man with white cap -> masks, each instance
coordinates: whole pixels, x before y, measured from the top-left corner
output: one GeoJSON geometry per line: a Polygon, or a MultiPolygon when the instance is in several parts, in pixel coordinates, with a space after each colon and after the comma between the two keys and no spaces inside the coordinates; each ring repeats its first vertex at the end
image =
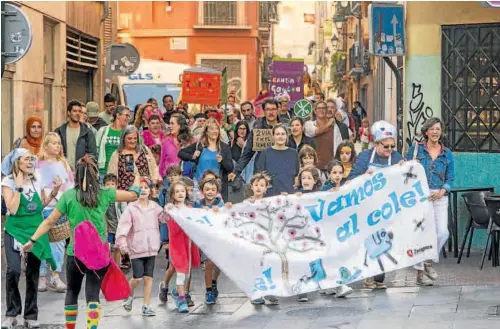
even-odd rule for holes
{"type": "MultiPolygon", "coordinates": [[[[396,130],[393,125],[385,121],[377,121],[372,126],[372,133],[374,141],[374,148],[363,151],[359,154],[347,179],[348,181],[366,173],[372,173],[381,168],[386,167],[400,163],[403,159],[402,155],[396,151],[396,130]]],[[[365,288],[376,289],[387,289],[384,284],[385,276],[384,273],[374,277],[373,279],[367,279],[364,284],[365,288]]]]}

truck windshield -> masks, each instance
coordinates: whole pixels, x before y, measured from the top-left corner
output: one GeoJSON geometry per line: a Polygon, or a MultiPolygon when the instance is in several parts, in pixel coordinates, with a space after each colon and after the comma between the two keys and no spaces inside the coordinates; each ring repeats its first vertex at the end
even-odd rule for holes
{"type": "Polygon", "coordinates": [[[163,96],[168,94],[173,96],[175,102],[177,102],[181,91],[181,87],[176,84],[157,83],[157,84],[152,83],[150,84],[124,84],[123,87],[124,101],[127,106],[133,111],[134,111],[136,104],[144,104],[148,99],[152,97],[156,99],[160,108],[164,107],[163,106],[162,101],[163,96]]]}

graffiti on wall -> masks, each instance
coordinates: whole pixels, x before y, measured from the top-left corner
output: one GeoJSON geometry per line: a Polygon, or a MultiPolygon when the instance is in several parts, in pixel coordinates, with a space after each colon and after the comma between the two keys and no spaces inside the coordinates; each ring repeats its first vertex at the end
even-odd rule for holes
{"type": "Polygon", "coordinates": [[[408,147],[412,145],[416,140],[418,142],[424,140],[420,130],[424,122],[428,119],[434,116],[434,112],[432,108],[426,105],[424,101],[424,95],[422,85],[416,83],[412,83],[412,89],[411,100],[409,104],[409,114],[407,122],[407,126],[408,132],[406,140],[408,147]]]}

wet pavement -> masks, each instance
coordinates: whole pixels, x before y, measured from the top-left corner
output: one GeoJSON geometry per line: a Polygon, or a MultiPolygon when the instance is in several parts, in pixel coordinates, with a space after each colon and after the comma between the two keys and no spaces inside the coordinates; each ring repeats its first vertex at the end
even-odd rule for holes
{"type": "MultiPolygon", "coordinates": [[[[193,299],[196,305],[190,309],[190,314],[178,314],[171,299],[166,305],[158,305],[157,295],[159,282],[163,278],[165,269],[165,259],[158,255],[155,271],[155,280],[152,303],[157,313],[156,317],[145,318],[140,315],[140,308],[142,304],[142,289],[137,289],[132,312],[126,312],[118,302],[110,303],[103,302],[103,315],[100,328],[115,328],[126,329],[133,328],[156,329],[180,328],[201,329],[213,328],[222,329],[228,328],[248,329],[252,328],[272,329],[276,328],[297,329],[374,329],[378,328],[389,329],[470,329],[489,329],[500,328],[500,267],[492,268],[491,263],[487,263],[483,271],[479,271],[479,253],[473,253],[469,259],[465,258],[459,266],[455,258],[445,259],[435,267],[440,275],[436,286],[423,288],[415,286],[415,273],[411,268],[389,273],[386,280],[389,290],[376,292],[360,289],[361,283],[354,284],[355,292],[346,299],[336,299],[330,296],[323,296],[316,293],[310,295],[310,301],[306,303],[298,303],[295,298],[281,299],[278,306],[253,306],[232,282],[222,276],[219,281],[220,296],[216,305],[207,306],[203,302],[203,286],[202,273],[200,269],[193,274],[193,299]]],[[[49,291],[39,294],[39,320],[46,328],[56,329],[63,328],[64,318],[63,314],[64,294],[49,291]]],[[[83,288],[80,297],[80,312],[77,328],[85,328],[85,306],[83,288]]],[[[5,262],[2,256],[2,288],[5,286],[5,262]]],[[[2,289],[2,309],[5,310],[5,295],[2,289]]],[[[24,291],[24,278],[20,282],[24,291]]]]}

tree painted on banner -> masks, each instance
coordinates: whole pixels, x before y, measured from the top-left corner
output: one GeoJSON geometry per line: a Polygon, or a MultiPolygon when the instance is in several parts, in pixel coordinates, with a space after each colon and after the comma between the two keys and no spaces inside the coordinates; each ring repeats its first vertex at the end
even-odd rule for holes
{"type": "Polygon", "coordinates": [[[225,227],[237,229],[233,236],[264,248],[261,260],[261,266],[264,266],[264,257],[269,254],[277,254],[281,260],[281,268],[282,278],[285,288],[290,291],[288,255],[289,252],[307,253],[325,246],[320,229],[311,218],[309,213],[299,204],[294,204],[287,199],[279,198],[272,200],[257,201],[255,211],[245,212],[240,211],[238,212],[234,211],[230,213],[225,223],[225,227]]]}

